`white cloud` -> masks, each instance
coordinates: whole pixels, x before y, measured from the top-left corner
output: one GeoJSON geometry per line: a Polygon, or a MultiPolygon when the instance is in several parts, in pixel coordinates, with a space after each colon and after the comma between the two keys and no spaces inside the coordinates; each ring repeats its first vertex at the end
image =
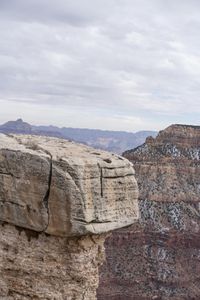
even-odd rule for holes
{"type": "MultiPolygon", "coordinates": [[[[200,27],[200,3],[196,0],[180,0],[174,1],[168,0],[94,0],[75,0],[71,1],[57,0],[29,0],[1,0],[0,5],[0,97],[2,105],[2,114],[6,115],[8,119],[12,118],[14,113],[10,108],[10,99],[21,108],[21,116],[36,122],[41,120],[38,113],[39,109],[56,113],[47,113],[43,122],[47,123],[59,124],[61,119],[66,122],[65,126],[73,126],[69,120],[70,113],[78,115],[81,127],[90,127],[137,130],[151,127],[156,129],[172,122],[196,122],[197,116],[200,112],[200,81],[199,77],[200,69],[199,49],[200,43],[198,36],[200,27]],[[83,110],[93,113],[84,117],[83,110]],[[62,117],[63,111],[67,111],[67,118],[62,117]],[[33,110],[28,114],[28,107],[33,110]],[[108,119],[112,120],[111,126],[108,119]],[[109,117],[105,117],[106,111],[109,117]]],[[[0,121],[6,119],[1,114],[0,121]]]]}

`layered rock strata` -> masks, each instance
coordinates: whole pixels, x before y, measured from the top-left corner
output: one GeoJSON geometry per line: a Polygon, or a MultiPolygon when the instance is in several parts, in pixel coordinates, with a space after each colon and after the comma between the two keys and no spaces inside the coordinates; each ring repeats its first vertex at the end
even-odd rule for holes
{"type": "Polygon", "coordinates": [[[138,217],[138,208],[137,204],[138,190],[132,166],[126,159],[81,145],[59,139],[46,137],[17,135],[7,136],[0,133],[0,276],[0,299],[12,300],[39,299],[59,300],[63,299],[72,300],[80,299],[91,300],[96,299],[96,289],[98,285],[98,268],[104,257],[104,249],[103,245],[106,233],[111,230],[127,226],[135,222],[138,217]]]}
{"type": "Polygon", "coordinates": [[[117,230],[106,242],[106,262],[101,269],[100,276],[100,286],[98,290],[98,299],[105,300],[142,300],[159,299],[166,300],[170,299],[179,300],[200,299],[200,180],[200,126],[173,125],[160,132],[156,139],[148,138],[145,144],[133,150],[125,152],[124,156],[134,164],[139,187],[139,197],[140,221],[128,228],[117,230]]]}

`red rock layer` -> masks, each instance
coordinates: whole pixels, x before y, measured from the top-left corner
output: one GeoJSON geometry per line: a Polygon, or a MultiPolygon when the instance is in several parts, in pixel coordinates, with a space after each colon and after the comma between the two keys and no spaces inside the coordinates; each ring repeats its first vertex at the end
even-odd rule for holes
{"type": "Polygon", "coordinates": [[[145,144],[133,150],[125,152],[124,156],[133,162],[136,172],[140,193],[139,201],[140,211],[140,222],[128,228],[114,232],[106,242],[106,262],[100,270],[100,285],[98,291],[98,300],[144,300],[157,299],[188,300],[200,300],[200,126],[172,125],[160,133],[156,139],[148,138],[145,144]]]}

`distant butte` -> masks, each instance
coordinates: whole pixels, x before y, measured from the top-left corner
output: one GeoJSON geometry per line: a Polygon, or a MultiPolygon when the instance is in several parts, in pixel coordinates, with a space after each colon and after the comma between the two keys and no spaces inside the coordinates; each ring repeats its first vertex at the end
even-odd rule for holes
{"type": "Polygon", "coordinates": [[[175,124],[160,132],[155,139],[149,138],[142,146],[125,152],[124,156],[133,163],[139,188],[139,195],[140,221],[128,228],[117,230],[106,242],[106,262],[100,271],[100,286],[98,290],[98,300],[105,300],[143,300],[158,299],[167,300],[200,299],[200,262],[199,258],[200,248],[200,126],[175,124]]]}

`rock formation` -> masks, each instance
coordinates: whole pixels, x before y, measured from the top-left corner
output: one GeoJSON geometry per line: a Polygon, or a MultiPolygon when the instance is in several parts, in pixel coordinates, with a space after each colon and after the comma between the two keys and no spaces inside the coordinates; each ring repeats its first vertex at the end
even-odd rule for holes
{"type": "Polygon", "coordinates": [[[140,221],[128,228],[117,230],[106,242],[106,262],[101,269],[100,276],[100,286],[98,290],[98,300],[148,300],[152,299],[173,300],[200,300],[200,294],[200,168],[200,126],[173,125],[158,134],[157,138],[148,138],[145,144],[133,150],[125,152],[124,156],[134,164],[139,187],[139,195],[140,221]]]}
{"type": "Polygon", "coordinates": [[[137,204],[138,190],[132,166],[127,160],[121,157],[56,138],[16,135],[7,136],[0,133],[0,232],[0,299],[11,300],[40,299],[59,300],[63,299],[72,300],[91,300],[96,299],[96,289],[98,285],[98,268],[104,257],[104,251],[103,244],[108,231],[133,224],[138,217],[138,208],[137,204]]]}

